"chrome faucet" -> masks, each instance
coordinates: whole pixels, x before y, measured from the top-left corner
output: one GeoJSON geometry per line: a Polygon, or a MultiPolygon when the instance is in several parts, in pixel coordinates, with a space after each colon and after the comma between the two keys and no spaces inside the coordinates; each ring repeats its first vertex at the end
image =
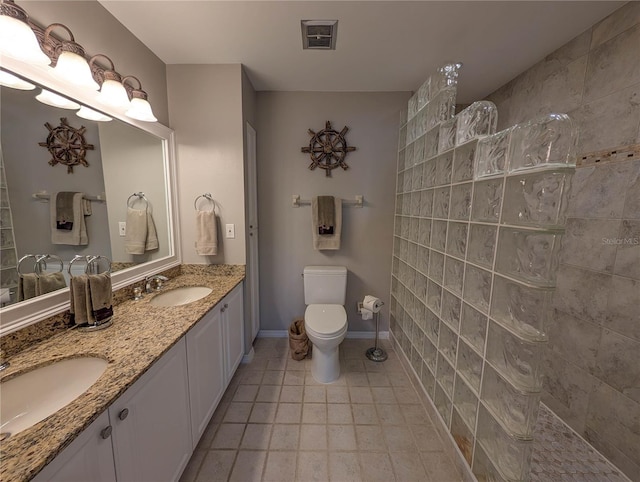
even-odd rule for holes
{"type": "Polygon", "coordinates": [[[162,275],[153,275],[145,278],[145,292],[150,293],[154,291],[158,291],[162,288],[162,284],[164,281],[168,281],[168,278],[162,275]]]}

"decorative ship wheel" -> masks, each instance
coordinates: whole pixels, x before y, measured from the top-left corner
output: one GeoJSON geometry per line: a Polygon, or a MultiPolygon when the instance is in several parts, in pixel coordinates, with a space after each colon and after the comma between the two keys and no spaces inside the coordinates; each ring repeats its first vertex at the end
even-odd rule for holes
{"type": "Polygon", "coordinates": [[[61,123],[58,127],[53,127],[47,122],[45,125],[49,131],[46,142],[40,142],[39,145],[47,148],[53,158],[48,162],[52,167],[59,163],[67,166],[67,173],[73,173],[73,166],[78,165],[89,166],[86,158],[86,150],[94,150],[94,145],[86,143],[84,136],[86,129],[83,125],[78,129],[71,127],[65,118],[61,118],[61,123]]]}
{"type": "Polygon", "coordinates": [[[310,129],[307,131],[311,137],[309,147],[302,147],[301,152],[310,154],[311,162],[309,169],[313,170],[317,167],[324,169],[327,177],[331,177],[331,170],[341,166],[346,171],[349,167],[345,161],[347,153],[356,150],[356,147],[347,146],[345,136],[349,129],[346,125],[340,132],[333,129],[330,121],[327,121],[325,128],[317,133],[310,129]]]}

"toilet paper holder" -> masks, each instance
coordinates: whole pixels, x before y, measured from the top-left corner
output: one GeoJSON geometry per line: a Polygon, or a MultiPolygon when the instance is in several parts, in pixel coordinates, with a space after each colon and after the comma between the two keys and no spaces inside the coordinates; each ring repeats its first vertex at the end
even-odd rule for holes
{"type": "MultiPolygon", "coordinates": [[[[381,362],[385,361],[388,357],[387,353],[383,349],[379,347],[379,312],[374,313],[374,317],[376,326],[375,339],[375,345],[367,350],[365,354],[368,359],[377,362],[381,362]]],[[[357,313],[362,315],[363,304],[360,300],[357,304],[357,313]]],[[[381,300],[381,306],[384,306],[384,302],[381,300]]]]}
{"type": "MultiPolygon", "coordinates": [[[[357,304],[357,314],[360,314],[361,316],[362,312],[363,305],[362,301],[358,301],[357,304]]],[[[381,306],[384,306],[384,302],[381,301],[381,306]]]]}

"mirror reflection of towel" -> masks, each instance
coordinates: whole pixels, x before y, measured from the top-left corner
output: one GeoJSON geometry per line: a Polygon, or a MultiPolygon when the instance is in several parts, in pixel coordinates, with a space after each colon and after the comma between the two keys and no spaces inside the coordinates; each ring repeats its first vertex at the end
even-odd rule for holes
{"type": "Polygon", "coordinates": [[[36,296],[37,275],[34,273],[27,273],[20,276],[18,286],[18,301],[28,300],[36,296]]]}
{"type": "Polygon", "coordinates": [[[157,249],[159,246],[157,234],[154,222],[151,213],[148,209],[143,210],[139,210],[128,207],[127,211],[126,224],[125,252],[129,254],[142,254],[146,251],[157,249]]]}
{"type": "Polygon", "coordinates": [[[52,292],[61,289],[66,288],[66,281],[62,272],[56,272],[52,273],[46,273],[38,276],[36,284],[36,291],[38,296],[44,294],[52,292]]]}
{"type": "Polygon", "coordinates": [[[79,192],[72,193],[63,192],[59,193],[53,193],[50,198],[50,215],[51,237],[52,244],[75,245],[88,245],[88,238],[85,220],[85,216],[91,213],[85,205],[90,201],[84,200],[84,194],[79,192]],[[73,202],[69,210],[68,201],[71,196],[73,202]],[[58,208],[58,203],[60,203],[60,211],[58,208]]]}

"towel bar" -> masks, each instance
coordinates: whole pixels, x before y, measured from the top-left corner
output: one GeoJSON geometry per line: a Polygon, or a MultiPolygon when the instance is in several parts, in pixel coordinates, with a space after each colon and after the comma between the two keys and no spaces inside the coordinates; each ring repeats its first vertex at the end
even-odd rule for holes
{"type": "MultiPolygon", "coordinates": [[[[49,201],[52,195],[46,191],[38,191],[40,192],[33,193],[32,196],[34,199],[38,199],[44,202],[49,201]]],[[[101,202],[106,203],[106,197],[105,192],[101,194],[96,196],[88,195],[84,195],[83,198],[90,201],[97,202],[101,202]]]]}
{"type": "MultiPolygon", "coordinates": [[[[364,199],[363,195],[356,195],[354,200],[343,199],[343,204],[348,205],[353,205],[358,208],[362,208],[364,204],[364,199]]],[[[297,208],[303,205],[311,205],[311,200],[300,199],[300,195],[292,195],[292,207],[297,208]]]]}
{"type": "Polygon", "coordinates": [[[200,198],[204,198],[208,200],[213,204],[213,209],[212,209],[215,213],[215,209],[217,205],[216,201],[212,197],[211,193],[205,193],[196,197],[194,203],[194,207],[196,211],[198,210],[197,205],[198,201],[200,198]]]}
{"type": "Polygon", "coordinates": [[[126,205],[132,209],[135,204],[136,200],[141,200],[145,202],[145,207],[149,207],[149,203],[144,193],[145,192],[136,192],[134,193],[128,197],[126,205]],[[129,202],[132,198],[136,198],[130,205],[129,202]]]}

